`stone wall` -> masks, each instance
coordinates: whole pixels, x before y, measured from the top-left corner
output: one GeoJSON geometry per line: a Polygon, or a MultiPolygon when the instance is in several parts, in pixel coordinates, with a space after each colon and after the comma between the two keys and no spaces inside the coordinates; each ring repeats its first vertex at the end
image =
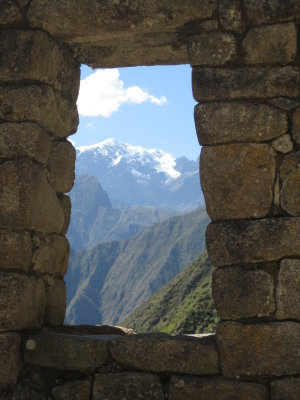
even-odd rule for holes
{"type": "Polygon", "coordinates": [[[240,399],[297,400],[300,392],[300,140],[299,45],[300,0],[250,0],[142,1],[95,1],[0,0],[0,399],[16,400],[107,399],[240,399]],[[76,131],[78,122],[76,106],[79,84],[79,65],[83,62],[95,67],[110,66],[190,63],[193,68],[193,96],[199,104],[195,107],[195,121],[199,142],[202,146],[200,173],[207,209],[212,221],[207,230],[207,247],[210,258],[216,269],[213,279],[213,296],[221,319],[215,335],[199,337],[158,335],[138,335],[115,328],[62,328],[65,310],[65,285],[63,279],[68,266],[69,244],[65,237],[70,217],[70,201],[66,193],[73,187],[75,152],[67,137],[76,131]]]}

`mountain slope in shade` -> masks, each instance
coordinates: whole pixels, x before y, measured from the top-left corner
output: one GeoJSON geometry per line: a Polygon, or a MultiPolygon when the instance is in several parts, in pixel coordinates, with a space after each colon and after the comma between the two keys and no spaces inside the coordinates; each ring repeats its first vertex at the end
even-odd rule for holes
{"type": "Polygon", "coordinates": [[[152,294],[168,282],[183,269],[204,250],[205,244],[204,234],[209,220],[204,210],[197,210],[190,213],[174,217],[152,227],[148,228],[128,241],[101,244],[89,251],[76,254],[71,257],[69,269],[66,278],[67,285],[70,289],[68,293],[68,303],[66,321],[73,324],[84,323],[97,324],[101,323],[108,324],[115,324],[124,319],[131,313],[152,294]]]}
{"type": "Polygon", "coordinates": [[[213,303],[211,288],[212,268],[208,259],[206,251],[172,280],[155,293],[144,303],[140,306],[124,321],[119,324],[133,329],[137,332],[166,332],[172,334],[181,334],[204,333],[213,332],[218,320],[217,313],[213,303]]]}
{"type": "Polygon", "coordinates": [[[184,157],[177,159],[170,154],[158,149],[146,149],[141,147],[119,142],[114,139],[109,139],[94,145],[77,147],[76,174],[82,174],[95,175],[112,200],[122,204],[133,205],[153,206],[163,208],[170,208],[178,210],[191,210],[204,204],[203,195],[201,191],[198,168],[198,162],[189,160],[184,157]],[[185,179],[189,182],[185,185],[185,179]]]}

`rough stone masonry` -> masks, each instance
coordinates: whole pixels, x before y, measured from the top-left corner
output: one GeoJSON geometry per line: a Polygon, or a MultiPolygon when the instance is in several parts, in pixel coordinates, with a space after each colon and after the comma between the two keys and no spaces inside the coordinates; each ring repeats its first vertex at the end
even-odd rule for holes
{"type": "Polygon", "coordinates": [[[299,400],[300,386],[300,106],[299,46],[300,0],[108,0],[104,1],[90,0],[0,0],[0,400],[117,400],[121,399],[174,400],[299,400]],[[213,296],[221,319],[215,335],[173,337],[161,334],[138,335],[118,328],[96,327],[63,327],[66,289],[63,279],[68,265],[69,245],[65,236],[70,218],[70,200],[66,193],[73,187],[75,151],[67,137],[76,131],[78,123],[77,104],[81,62],[96,67],[109,67],[170,64],[192,64],[192,89],[196,102],[195,121],[201,152],[201,182],[211,223],[206,236],[208,253],[216,269],[213,278],[213,296]]]}

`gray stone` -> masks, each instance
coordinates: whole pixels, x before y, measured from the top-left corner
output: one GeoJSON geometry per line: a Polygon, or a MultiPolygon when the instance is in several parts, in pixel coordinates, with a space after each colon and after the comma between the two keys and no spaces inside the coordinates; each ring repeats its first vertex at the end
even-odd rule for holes
{"type": "Polygon", "coordinates": [[[53,388],[51,393],[55,400],[90,400],[91,384],[91,379],[86,379],[82,380],[71,381],[55,387],[53,388]]]}
{"type": "Polygon", "coordinates": [[[282,96],[295,97],[299,96],[299,70],[291,65],[286,67],[245,67],[236,69],[216,68],[193,68],[193,94],[196,101],[208,101],[234,99],[257,98],[265,98],[282,96]]]}
{"type": "Polygon", "coordinates": [[[212,335],[199,338],[184,336],[177,336],[175,337],[163,334],[138,334],[140,335],[126,336],[111,343],[110,348],[112,357],[120,363],[130,367],[153,372],[170,372],[200,375],[204,374],[209,375],[218,373],[218,356],[215,345],[214,336],[212,335]]]}
{"type": "Polygon", "coordinates": [[[278,97],[280,98],[275,98],[270,100],[270,104],[271,104],[286,111],[290,111],[298,107],[299,107],[300,104],[299,100],[290,98],[284,98],[278,97]]]}
{"type": "Polygon", "coordinates": [[[24,361],[26,364],[35,365],[42,367],[54,368],[64,370],[78,371],[87,372],[95,370],[107,362],[109,355],[109,341],[114,340],[117,336],[93,335],[76,335],[45,331],[30,338],[31,343],[25,348],[24,361]],[[34,342],[35,346],[30,345],[34,342]]]}
{"type": "Polygon", "coordinates": [[[0,126],[0,158],[28,157],[44,164],[47,163],[51,147],[51,139],[38,125],[30,123],[2,123],[0,126]]]}
{"type": "Polygon", "coordinates": [[[291,154],[285,157],[280,167],[280,172],[281,186],[280,195],[281,207],[287,212],[291,215],[296,216],[300,216],[300,152],[296,152],[298,153],[291,154]]]}
{"type": "Polygon", "coordinates": [[[277,287],[276,294],[277,309],[276,314],[277,319],[295,319],[300,320],[300,259],[286,259],[281,261],[277,287]]]}
{"type": "Polygon", "coordinates": [[[244,32],[245,28],[245,24],[243,20],[242,9],[242,5],[240,0],[221,0],[219,3],[219,16],[222,27],[227,31],[235,32],[240,34],[244,32]]]}
{"type": "Polygon", "coordinates": [[[0,267],[8,269],[17,269],[21,270],[28,271],[31,263],[32,255],[32,242],[30,234],[27,232],[12,232],[4,231],[0,233],[0,267]]]}
{"type": "Polygon", "coordinates": [[[64,141],[62,142],[55,142],[53,143],[48,166],[49,176],[49,180],[51,184],[57,192],[61,193],[65,192],[69,192],[72,188],[74,183],[75,175],[75,163],[76,153],[75,149],[72,144],[68,141],[64,141]]]}
{"type": "Polygon", "coordinates": [[[117,400],[124,399],[164,400],[165,398],[162,385],[158,376],[148,374],[133,372],[127,372],[123,373],[99,374],[95,376],[93,395],[93,400],[117,400]]]}
{"type": "Polygon", "coordinates": [[[220,354],[221,368],[224,377],[231,378],[277,377],[281,376],[299,374],[300,372],[299,344],[300,336],[300,323],[290,322],[266,323],[245,325],[232,322],[224,322],[218,324],[217,331],[217,337],[218,349],[220,354]]]}
{"type": "Polygon", "coordinates": [[[292,134],[293,138],[297,145],[300,145],[300,107],[298,108],[297,108],[293,115],[292,126],[292,134]]]}
{"type": "Polygon", "coordinates": [[[293,150],[293,143],[289,134],[286,134],[275,139],[272,143],[272,147],[277,151],[284,154],[289,153],[293,150]]]}
{"type": "Polygon", "coordinates": [[[219,103],[200,104],[195,107],[195,121],[199,142],[202,145],[223,144],[233,142],[257,142],[266,141],[286,134],[288,129],[287,117],[286,113],[268,105],[260,104],[253,104],[245,102],[223,102],[219,103]]]}
{"type": "Polygon", "coordinates": [[[45,286],[42,280],[27,276],[14,273],[4,273],[0,272],[0,331],[9,331],[38,329],[42,326],[46,302],[45,286]]]}
{"type": "Polygon", "coordinates": [[[275,312],[275,300],[274,295],[275,287],[272,276],[265,270],[259,269],[250,270],[240,267],[230,267],[226,268],[221,268],[214,271],[212,284],[214,303],[217,310],[218,314],[222,320],[235,320],[245,318],[268,316],[275,312]]]}
{"type": "Polygon", "coordinates": [[[213,32],[211,33],[205,33],[195,36],[191,37],[188,47],[189,59],[191,65],[223,65],[230,61],[236,57],[236,41],[233,35],[220,32],[213,32]]]}
{"type": "Polygon", "coordinates": [[[227,145],[203,147],[201,152],[200,161],[200,168],[201,184],[206,203],[207,212],[212,220],[220,220],[250,218],[260,218],[264,217],[269,213],[273,199],[273,188],[276,164],[274,151],[267,145],[263,144],[229,144],[227,145]]]}
{"type": "Polygon", "coordinates": [[[270,218],[255,221],[247,220],[233,221],[214,223],[209,225],[206,232],[206,243],[209,256],[212,264],[217,267],[222,266],[241,264],[265,262],[279,260],[283,258],[300,256],[300,218],[270,218]]]}
{"type": "Polygon", "coordinates": [[[66,309],[66,286],[64,280],[54,280],[50,285],[46,283],[46,303],[45,318],[44,320],[46,325],[55,327],[56,326],[62,326],[64,322],[66,309]]]}
{"type": "Polygon", "coordinates": [[[0,388],[11,386],[16,384],[19,375],[21,370],[21,354],[20,349],[21,339],[19,334],[13,333],[2,333],[0,336],[0,355],[1,353],[0,362],[0,388]]]}
{"type": "Polygon", "coordinates": [[[286,64],[292,62],[295,58],[297,54],[297,30],[294,23],[287,23],[285,24],[278,24],[256,28],[249,31],[244,39],[242,44],[245,55],[245,62],[248,64],[286,64]]]}
{"type": "Polygon", "coordinates": [[[300,378],[298,377],[289,377],[281,380],[278,380],[271,382],[271,399],[274,400],[299,400],[300,386],[300,378]]]}
{"type": "Polygon", "coordinates": [[[228,400],[268,400],[268,389],[266,385],[251,383],[231,381],[226,380],[220,377],[209,378],[189,377],[175,377],[177,376],[171,378],[169,397],[169,400],[228,400]]]}

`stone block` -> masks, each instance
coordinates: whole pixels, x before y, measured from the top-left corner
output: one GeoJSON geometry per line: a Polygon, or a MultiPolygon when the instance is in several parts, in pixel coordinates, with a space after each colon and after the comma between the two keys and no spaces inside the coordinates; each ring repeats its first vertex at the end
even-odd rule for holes
{"type": "Polygon", "coordinates": [[[196,101],[208,101],[234,99],[257,98],[265,98],[282,96],[295,97],[299,97],[299,72],[297,68],[292,66],[284,67],[245,67],[237,69],[217,68],[194,68],[192,74],[193,90],[193,94],[196,101]]]}
{"type": "Polygon", "coordinates": [[[42,326],[46,302],[45,286],[42,280],[27,276],[14,273],[4,273],[0,272],[0,331],[9,331],[38,329],[42,326]]]}
{"type": "Polygon", "coordinates": [[[300,378],[298,377],[289,377],[281,380],[276,380],[272,382],[271,383],[271,400],[299,400],[300,386],[300,378]]]}
{"type": "Polygon", "coordinates": [[[248,64],[286,64],[292,62],[297,55],[297,30],[294,23],[287,23],[283,24],[277,24],[256,28],[249,31],[243,41],[242,45],[245,57],[245,62],[248,64]]]}
{"type": "Polygon", "coordinates": [[[27,232],[12,232],[4,231],[0,233],[0,267],[7,269],[17,269],[21,270],[28,271],[31,263],[32,255],[32,242],[30,234],[27,232]]]}
{"type": "Polygon", "coordinates": [[[277,287],[276,294],[277,309],[276,314],[277,319],[295,319],[300,320],[300,259],[286,259],[281,261],[277,287]]]}
{"type": "Polygon", "coordinates": [[[53,189],[48,182],[42,169],[32,162],[26,159],[22,159],[17,161],[10,161],[0,165],[0,227],[9,229],[13,228],[17,230],[22,229],[34,230],[42,232],[55,232],[59,233],[63,229],[64,221],[64,215],[59,201],[53,189]]]}
{"type": "Polygon", "coordinates": [[[51,326],[53,327],[58,326],[62,326],[64,322],[65,315],[66,309],[66,286],[64,280],[51,280],[51,282],[47,281],[46,284],[46,304],[45,317],[44,321],[47,326],[51,326]]]}
{"type": "Polygon", "coordinates": [[[224,30],[229,31],[235,32],[240,34],[244,32],[245,28],[245,24],[243,20],[242,5],[240,0],[221,0],[219,3],[219,16],[221,25],[224,30]]]}
{"type": "Polygon", "coordinates": [[[281,188],[280,193],[280,198],[281,206],[285,211],[291,215],[296,216],[300,216],[300,152],[296,152],[298,153],[291,154],[285,157],[280,167],[281,188]]]}
{"type": "Polygon", "coordinates": [[[67,271],[69,259],[70,251],[70,246],[67,238],[64,236],[53,234],[46,237],[40,241],[39,245],[34,254],[33,258],[34,270],[40,273],[44,274],[48,274],[53,276],[64,277],[67,271]]]}
{"type": "Polygon", "coordinates": [[[245,102],[223,102],[219,103],[200,104],[196,106],[194,114],[197,133],[200,145],[205,145],[222,144],[236,142],[260,142],[270,140],[287,133],[288,127],[287,116],[285,112],[281,111],[274,107],[262,104],[253,104],[245,102]]]}
{"type": "Polygon", "coordinates": [[[86,335],[66,334],[62,333],[45,331],[33,336],[27,342],[24,357],[25,364],[35,365],[41,367],[45,367],[65,370],[87,372],[93,371],[106,363],[109,356],[109,341],[117,337],[113,335],[108,336],[104,335],[86,335]]]}
{"type": "Polygon", "coordinates": [[[49,179],[51,184],[58,193],[69,192],[72,188],[74,183],[75,175],[75,165],[76,153],[75,149],[72,144],[68,141],[61,142],[55,142],[53,143],[48,165],[49,179]]]}
{"type": "Polygon", "coordinates": [[[2,123],[0,126],[0,157],[5,159],[9,158],[26,157],[31,158],[41,163],[46,164],[49,157],[51,146],[51,139],[38,125],[31,123],[2,123]]]}
{"type": "Polygon", "coordinates": [[[217,30],[219,25],[218,20],[214,19],[209,19],[211,20],[205,20],[199,23],[199,26],[201,30],[208,32],[217,30]]]}
{"type": "Polygon", "coordinates": [[[54,387],[51,392],[52,396],[53,396],[54,400],[90,400],[91,384],[91,379],[86,379],[84,380],[78,380],[64,383],[59,386],[54,387]]]}
{"type": "Polygon", "coordinates": [[[1,0],[0,5],[0,29],[6,28],[12,26],[16,26],[20,25],[23,21],[23,17],[21,11],[15,2],[16,1],[10,0],[1,0]]]}
{"type": "Polygon", "coordinates": [[[191,65],[223,65],[230,61],[236,57],[236,41],[234,36],[230,34],[219,32],[213,32],[209,33],[205,33],[192,37],[189,42],[188,47],[189,60],[191,65]]]}
{"type": "Polygon", "coordinates": [[[57,137],[62,138],[76,132],[79,120],[75,101],[71,101],[65,98],[57,91],[48,86],[36,85],[30,85],[21,87],[0,87],[0,119],[4,121],[13,122],[33,122],[38,124],[46,131],[57,137]]]}
{"type": "Polygon", "coordinates": [[[0,388],[11,386],[16,384],[21,368],[21,350],[20,352],[21,339],[19,335],[15,333],[4,333],[0,335],[0,355],[1,353],[0,362],[0,388]]]}
{"type": "Polygon", "coordinates": [[[11,396],[4,397],[4,399],[1,398],[0,396],[0,400],[50,400],[48,396],[46,394],[36,390],[29,386],[19,384],[14,387],[12,391],[11,396]]]}
{"type": "Polygon", "coordinates": [[[293,143],[289,134],[287,134],[277,138],[272,141],[272,146],[276,151],[281,153],[283,154],[290,153],[293,149],[293,143]]]}
{"type": "Polygon", "coordinates": [[[217,340],[223,376],[227,378],[244,378],[276,377],[296,374],[300,373],[299,343],[300,337],[300,323],[289,322],[266,323],[245,325],[232,322],[224,322],[218,324],[217,331],[217,340]]]}
{"type": "Polygon", "coordinates": [[[169,400],[228,400],[234,399],[235,400],[268,400],[268,389],[266,385],[253,383],[230,381],[224,379],[220,377],[209,378],[189,377],[181,377],[173,376],[171,379],[169,396],[169,400]]]}
{"type": "Polygon", "coordinates": [[[70,197],[64,194],[60,194],[59,197],[60,203],[63,210],[64,216],[64,224],[63,228],[61,232],[62,235],[66,235],[70,223],[71,213],[71,201],[70,197]]]}
{"type": "Polygon", "coordinates": [[[138,334],[140,335],[126,336],[111,343],[110,348],[112,357],[120,363],[130,367],[153,372],[171,372],[187,374],[204,375],[218,374],[218,356],[215,345],[214,334],[200,338],[184,336],[171,336],[164,334],[138,334]]]}
{"type": "Polygon", "coordinates": [[[93,394],[93,400],[105,400],[136,399],[159,400],[164,400],[165,398],[162,385],[158,376],[134,372],[127,372],[123,373],[117,373],[101,374],[95,375],[93,394]]]}
{"type": "Polygon", "coordinates": [[[39,82],[50,85],[67,96],[71,96],[74,102],[78,96],[80,77],[80,71],[78,63],[70,51],[63,47],[58,45],[58,42],[44,32],[35,30],[19,30],[7,30],[0,32],[0,82],[3,84],[12,83],[17,84],[18,82],[31,81],[39,82]]]}
{"type": "Polygon", "coordinates": [[[270,218],[256,221],[246,220],[222,222],[209,224],[206,233],[206,244],[211,263],[217,267],[230,265],[254,263],[274,261],[289,257],[300,257],[300,218],[270,218]]]}
{"type": "Polygon", "coordinates": [[[201,152],[200,161],[200,168],[201,184],[205,199],[207,212],[212,220],[240,219],[245,218],[260,218],[264,217],[269,213],[273,199],[273,188],[276,164],[274,151],[267,145],[263,144],[230,144],[226,145],[203,147],[201,152]]]}
{"type": "Polygon", "coordinates": [[[298,107],[294,113],[293,115],[292,124],[292,134],[293,138],[297,145],[300,145],[300,107],[298,107]]]}
{"type": "Polygon", "coordinates": [[[247,270],[246,268],[238,267],[230,267],[226,268],[221,268],[214,271],[212,284],[214,303],[220,318],[224,320],[237,320],[237,319],[269,316],[275,312],[275,295],[274,297],[275,287],[273,277],[266,271],[262,269],[247,270]]]}

